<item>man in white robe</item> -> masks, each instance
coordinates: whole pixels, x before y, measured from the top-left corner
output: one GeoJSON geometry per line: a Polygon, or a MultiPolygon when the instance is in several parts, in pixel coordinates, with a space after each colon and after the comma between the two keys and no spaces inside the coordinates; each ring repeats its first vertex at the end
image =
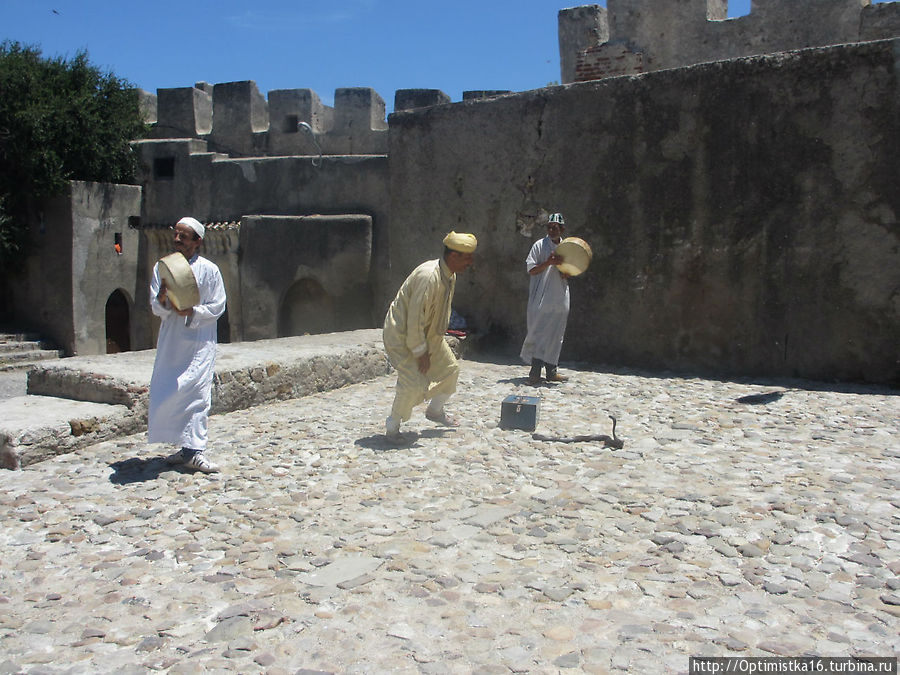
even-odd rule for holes
{"type": "Polygon", "coordinates": [[[191,469],[213,474],[220,468],[206,458],[208,416],[211,405],[211,393],[215,362],[217,338],[217,321],[226,309],[226,294],[220,270],[216,265],[198,254],[205,234],[205,227],[194,218],[187,217],[179,220],[174,229],[175,250],[183,254],[188,261],[198,285],[200,300],[197,305],[181,310],[174,307],[167,295],[165,280],[160,279],[159,264],[154,267],[150,288],[151,309],[161,322],[151,383],[148,428],[148,442],[180,445],[182,449],[167,457],[170,464],[182,464],[191,469]]]}
{"type": "Polygon", "coordinates": [[[472,264],[477,241],[474,235],[452,232],[444,238],[444,254],[442,258],[421,263],[405,280],[386,314],[383,332],[384,345],[390,361],[399,374],[391,413],[386,422],[386,433],[389,438],[395,440],[400,437],[400,424],[410,418],[413,408],[424,400],[430,400],[426,413],[426,419],[448,426],[458,426],[458,421],[444,410],[444,404],[456,390],[459,368],[455,357],[444,339],[450,318],[456,275],[472,264]]]}
{"type": "Polygon", "coordinates": [[[564,261],[555,251],[563,236],[565,226],[562,214],[556,213],[550,216],[547,226],[548,235],[534,243],[526,259],[526,270],[530,276],[529,295],[527,307],[527,334],[520,353],[524,362],[531,365],[528,383],[535,386],[540,384],[542,367],[546,368],[546,380],[553,382],[567,381],[566,377],[558,373],[558,363],[565,332],[570,303],[567,276],[556,267],[564,261]]]}

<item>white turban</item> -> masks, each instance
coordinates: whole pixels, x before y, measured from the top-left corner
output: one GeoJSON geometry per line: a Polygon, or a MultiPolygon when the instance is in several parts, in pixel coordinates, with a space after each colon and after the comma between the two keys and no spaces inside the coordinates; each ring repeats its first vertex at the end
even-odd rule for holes
{"type": "Polygon", "coordinates": [[[177,224],[183,224],[189,227],[194,230],[201,239],[203,239],[205,234],[205,228],[199,221],[192,217],[184,217],[179,220],[177,224]]]}
{"type": "Polygon", "coordinates": [[[477,239],[473,234],[463,233],[457,233],[452,231],[443,239],[443,244],[451,250],[463,253],[471,253],[475,251],[477,244],[477,239]]]}

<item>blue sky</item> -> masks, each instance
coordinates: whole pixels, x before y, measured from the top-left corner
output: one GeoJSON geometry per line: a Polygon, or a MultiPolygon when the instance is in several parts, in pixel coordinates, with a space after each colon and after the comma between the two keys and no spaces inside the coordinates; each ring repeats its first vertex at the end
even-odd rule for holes
{"type": "MultiPolygon", "coordinates": [[[[560,79],[556,16],[560,9],[586,3],[555,0],[333,0],[195,0],[143,2],[128,0],[0,0],[0,38],[40,47],[44,55],[70,57],[83,48],[93,64],[153,93],[159,88],[184,87],[203,80],[211,84],[254,79],[263,95],[273,89],[312,88],[326,104],[331,104],[336,87],[372,87],[384,98],[388,111],[392,110],[395,90],[409,88],[441,89],[455,101],[461,100],[463,91],[485,89],[522,91],[538,88],[560,79]]],[[[750,0],[730,0],[729,13],[733,16],[748,13],[750,0]]]]}

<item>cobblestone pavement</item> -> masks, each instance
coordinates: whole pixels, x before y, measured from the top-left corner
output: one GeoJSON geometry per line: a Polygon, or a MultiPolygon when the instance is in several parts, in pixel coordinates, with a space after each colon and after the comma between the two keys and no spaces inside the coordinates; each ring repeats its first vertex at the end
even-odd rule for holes
{"type": "Polygon", "coordinates": [[[395,381],[389,376],[339,390],[210,418],[210,456],[224,467],[221,475],[190,474],[164,465],[165,446],[147,446],[143,434],[107,442],[15,472],[0,472],[0,673],[295,672],[506,673],[510,672],[685,673],[689,656],[896,655],[900,650],[900,489],[900,396],[885,390],[794,389],[718,381],[574,371],[569,384],[526,388],[524,367],[466,361],[451,409],[467,423],[457,431],[434,426],[417,407],[404,443],[391,449],[380,434],[395,381]],[[626,447],[533,440],[528,432],[498,428],[501,399],[512,393],[543,396],[539,431],[552,435],[608,434],[613,413],[626,447]]]}

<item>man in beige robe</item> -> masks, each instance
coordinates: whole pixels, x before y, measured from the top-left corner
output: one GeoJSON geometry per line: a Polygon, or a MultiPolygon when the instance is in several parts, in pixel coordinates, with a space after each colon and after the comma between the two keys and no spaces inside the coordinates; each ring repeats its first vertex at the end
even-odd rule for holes
{"type": "Polygon", "coordinates": [[[443,338],[449,323],[452,301],[457,274],[472,265],[477,241],[474,235],[452,232],[444,238],[444,253],[442,258],[421,263],[405,280],[386,314],[383,332],[384,345],[391,363],[399,374],[391,413],[386,422],[387,437],[396,439],[399,435],[400,424],[410,418],[413,408],[424,400],[430,400],[426,413],[426,419],[448,426],[458,426],[458,421],[444,410],[444,404],[455,391],[459,372],[458,362],[443,338]]]}

